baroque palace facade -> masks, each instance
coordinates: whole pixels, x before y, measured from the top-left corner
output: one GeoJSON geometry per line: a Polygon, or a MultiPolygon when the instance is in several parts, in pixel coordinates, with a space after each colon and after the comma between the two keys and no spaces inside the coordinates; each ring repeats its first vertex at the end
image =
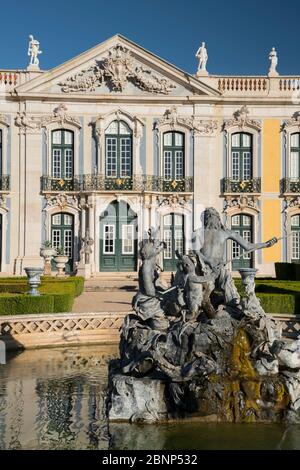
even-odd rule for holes
{"type": "MultiPolygon", "coordinates": [[[[188,251],[192,244],[192,231],[201,228],[201,215],[205,207],[214,206],[222,214],[225,224],[253,242],[265,241],[274,236],[285,238],[271,248],[232,262],[234,271],[242,266],[255,266],[261,275],[273,275],[275,261],[300,261],[300,78],[279,76],[274,67],[264,76],[210,76],[203,65],[194,76],[184,72],[122,36],[117,35],[88,51],[49,71],[41,71],[37,65],[31,65],[25,70],[0,71],[0,245],[1,273],[21,275],[25,266],[42,266],[41,245],[49,239],[55,247],[62,247],[69,257],[68,270],[88,276],[108,272],[135,272],[138,267],[138,244],[154,226],[167,244],[160,261],[165,271],[173,271],[176,266],[175,250],[188,251]]],[[[228,258],[239,256],[239,246],[232,244],[228,249],[228,258]]]]}

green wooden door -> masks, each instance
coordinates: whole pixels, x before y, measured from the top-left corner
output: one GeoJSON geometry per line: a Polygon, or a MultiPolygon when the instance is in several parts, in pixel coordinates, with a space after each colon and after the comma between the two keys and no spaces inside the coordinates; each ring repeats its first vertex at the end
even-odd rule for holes
{"type": "MultiPolygon", "coordinates": [[[[65,272],[69,273],[73,271],[74,251],[74,220],[73,215],[65,213],[60,213],[52,216],[51,230],[51,235],[52,247],[57,248],[62,247],[64,250],[64,254],[69,257],[69,259],[65,269],[65,272]]],[[[55,263],[53,263],[53,269],[55,269],[55,263]]]]}
{"type": "Polygon", "coordinates": [[[163,237],[166,247],[163,253],[163,267],[165,271],[176,271],[177,265],[178,260],[175,253],[177,249],[182,255],[184,252],[184,219],[183,215],[179,214],[172,213],[164,216],[163,231],[163,237]]]}
{"type": "Polygon", "coordinates": [[[292,246],[291,261],[294,263],[300,263],[300,215],[298,214],[296,215],[291,217],[292,242],[292,246]]]}
{"type": "MultiPolygon", "coordinates": [[[[253,226],[252,217],[248,215],[243,214],[240,214],[232,216],[231,223],[232,229],[242,237],[249,242],[253,242],[253,226]]],[[[236,242],[232,241],[232,259],[236,258],[236,260],[232,262],[232,269],[235,271],[241,268],[248,268],[253,267],[253,257],[252,253],[246,254],[240,258],[238,258],[242,253],[242,248],[236,242]]]]}
{"type": "Polygon", "coordinates": [[[100,271],[110,272],[111,271],[136,271],[137,267],[137,215],[132,211],[127,203],[123,202],[112,202],[100,216],[100,271]]]}

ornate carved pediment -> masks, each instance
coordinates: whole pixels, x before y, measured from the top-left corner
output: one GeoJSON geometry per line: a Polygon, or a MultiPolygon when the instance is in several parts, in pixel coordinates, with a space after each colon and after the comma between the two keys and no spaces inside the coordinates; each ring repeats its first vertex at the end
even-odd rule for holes
{"type": "Polygon", "coordinates": [[[300,208],[300,196],[298,196],[292,197],[288,196],[286,197],[285,198],[285,210],[291,209],[294,208],[300,208]]]}
{"type": "Polygon", "coordinates": [[[79,128],[81,128],[81,124],[78,118],[75,117],[68,114],[68,109],[66,105],[62,103],[58,107],[54,109],[52,114],[47,116],[43,116],[41,119],[41,127],[44,127],[52,123],[57,123],[61,125],[62,126],[66,124],[74,125],[79,128]]]}
{"type": "Polygon", "coordinates": [[[0,113],[0,125],[4,125],[8,127],[9,126],[7,117],[3,114],[0,113]]]}
{"type": "Polygon", "coordinates": [[[298,128],[296,129],[300,130],[300,113],[299,111],[295,113],[294,114],[291,119],[288,120],[284,122],[284,123],[282,126],[282,131],[283,129],[286,133],[287,132],[293,128],[298,128]]]}
{"type": "Polygon", "coordinates": [[[65,80],[58,83],[63,93],[93,92],[104,83],[112,90],[118,92],[123,92],[129,82],[133,84],[140,89],[146,92],[166,95],[176,88],[175,83],[160,75],[156,74],[150,69],[141,64],[136,61],[130,50],[118,43],[115,47],[110,50],[108,56],[103,60],[95,60],[94,64],[87,68],[77,73],[66,78],[65,80]]]}
{"type": "Polygon", "coordinates": [[[100,139],[104,133],[107,126],[114,120],[122,120],[126,121],[129,126],[133,131],[133,135],[138,139],[142,137],[143,131],[144,122],[138,117],[131,114],[127,111],[123,110],[119,108],[115,111],[108,113],[104,115],[99,115],[91,125],[94,125],[95,129],[96,136],[100,139]]]}
{"type": "Polygon", "coordinates": [[[46,210],[50,208],[57,207],[61,209],[59,210],[64,210],[67,206],[72,207],[76,209],[78,209],[79,205],[78,197],[74,195],[68,195],[64,193],[61,193],[55,196],[48,194],[45,196],[46,202],[45,210],[46,208],[46,210]]]}
{"type": "Polygon", "coordinates": [[[258,202],[258,198],[257,196],[249,195],[241,195],[239,196],[226,196],[225,199],[225,203],[224,212],[228,212],[228,211],[236,209],[236,208],[242,211],[246,209],[251,209],[257,211],[255,212],[259,212],[258,202]]]}
{"type": "Polygon", "coordinates": [[[195,135],[213,135],[217,129],[218,125],[217,121],[208,120],[204,120],[198,117],[194,116],[189,117],[185,118],[177,115],[177,107],[173,106],[171,108],[166,110],[162,118],[158,120],[156,125],[157,129],[159,129],[164,126],[168,126],[172,129],[174,129],[178,126],[182,126],[194,131],[195,135]]]}
{"type": "Polygon", "coordinates": [[[157,201],[158,207],[167,207],[171,209],[175,209],[179,207],[186,208],[187,208],[190,198],[189,196],[183,196],[176,194],[170,194],[172,195],[164,196],[166,195],[161,195],[157,196],[157,201]]]}
{"type": "Polygon", "coordinates": [[[48,125],[52,123],[57,123],[61,126],[67,124],[74,125],[79,128],[81,127],[80,121],[75,117],[68,114],[67,108],[65,104],[61,104],[54,109],[52,114],[45,116],[40,116],[36,117],[28,116],[26,112],[18,112],[15,120],[15,124],[24,132],[28,130],[32,132],[40,131],[42,127],[46,127],[48,125]]]}
{"type": "Polygon", "coordinates": [[[261,131],[261,122],[256,120],[250,119],[249,116],[250,112],[247,107],[247,106],[244,105],[238,110],[233,114],[233,119],[228,120],[224,122],[224,130],[227,131],[231,128],[233,127],[237,127],[241,130],[243,130],[247,127],[249,127],[257,131],[261,131]]]}

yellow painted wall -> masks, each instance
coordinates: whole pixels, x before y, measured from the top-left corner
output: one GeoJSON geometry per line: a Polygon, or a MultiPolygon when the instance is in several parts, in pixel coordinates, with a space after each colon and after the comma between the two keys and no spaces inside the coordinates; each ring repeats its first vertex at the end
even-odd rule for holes
{"type": "MultiPolygon", "coordinates": [[[[263,241],[266,241],[274,237],[274,236],[279,237],[281,236],[281,203],[279,199],[269,200],[264,199],[263,204],[263,241]]],[[[263,251],[263,257],[265,263],[277,262],[281,260],[281,241],[270,248],[265,248],[263,251]]]]}
{"type": "Polygon", "coordinates": [[[263,157],[262,180],[262,190],[265,192],[279,192],[279,185],[281,174],[281,156],[280,133],[280,121],[277,119],[266,119],[263,124],[263,157]]]}

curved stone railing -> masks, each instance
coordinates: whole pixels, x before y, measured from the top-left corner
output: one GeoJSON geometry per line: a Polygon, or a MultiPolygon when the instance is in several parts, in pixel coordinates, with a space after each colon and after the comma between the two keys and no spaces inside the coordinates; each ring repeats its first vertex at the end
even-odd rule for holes
{"type": "MultiPolygon", "coordinates": [[[[131,312],[126,312],[73,313],[29,315],[0,316],[0,341],[4,341],[8,349],[30,348],[67,345],[71,346],[83,344],[119,344],[120,330],[124,317],[131,312]]],[[[292,339],[298,339],[300,335],[300,315],[274,315],[274,318],[283,323],[283,332],[284,336],[292,339]]]]}

